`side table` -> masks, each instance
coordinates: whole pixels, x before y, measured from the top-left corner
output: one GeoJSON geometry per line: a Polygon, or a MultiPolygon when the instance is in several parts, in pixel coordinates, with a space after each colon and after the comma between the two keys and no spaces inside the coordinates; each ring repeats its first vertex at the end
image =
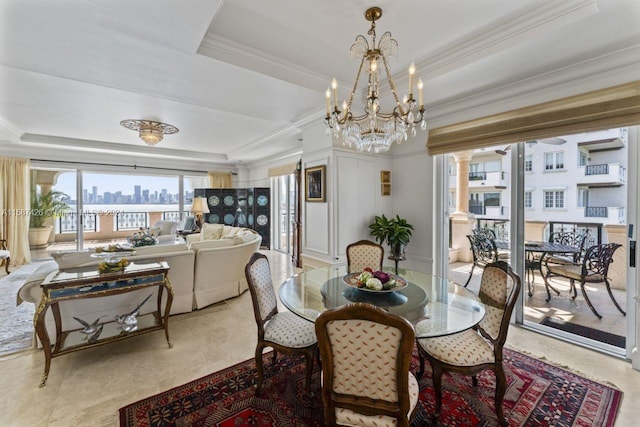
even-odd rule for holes
{"type": "MultiPolygon", "coordinates": [[[[45,357],[45,365],[40,387],[45,385],[49,374],[52,358],[75,351],[133,337],[143,333],[164,329],[168,347],[172,347],[169,337],[168,326],[169,315],[173,297],[173,291],[167,276],[170,266],[165,262],[151,262],[149,263],[132,263],[123,271],[100,274],[94,267],[90,270],[84,269],[72,269],[55,272],[48,276],[41,286],[44,293],[34,315],[35,330],[42,344],[45,357]],[[113,320],[99,323],[100,318],[85,328],[63,330],[59,303],[65,301],[69,303],[75,300],[110,296],[153,287],[158,287],[157,307],[155,311],[141,315],[135,312],[129,313],[125,316],[121,313],[114,313],[113,320]],[[46,311],[51,308],[55,323],[56,341],[52,346],[45,322],[46,311]],[[164,290],[167,291],[166,303],[163,311],[162,300],[164,290]]],[[[85,319],[88,323],[94,319],[85,319]]]]}

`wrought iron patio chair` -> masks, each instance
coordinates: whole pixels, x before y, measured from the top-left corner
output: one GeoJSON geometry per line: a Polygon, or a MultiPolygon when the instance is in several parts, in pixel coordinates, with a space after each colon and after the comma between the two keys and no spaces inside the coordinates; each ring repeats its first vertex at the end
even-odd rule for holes
{"type": "Polygon", "coordinates": [[[582,295],[593,313],[600,319],[602,318],[591,302],[585,290],[585,284],[604,283],[608,293],[613,303],[622,314],[626,316],[626,312],[622,309],[616,300],[612,292],[608,276],[609,267],[613,260],[613,256],[616,250],[623,245],[613,243],[595,245],[588,248],[583,258],[579,264],[549,265],[547,273],[544,278],[546,284],[548,284],[548,280],[551,275],[567,278],[570,282],[570,289],[573,293],[572,299],[577,298],[577,293],[575,282],[579,281],[582,295]]]}
{"type": "Polygon", "coordinates": [[[473,255],[473,262],[469,276],[463,287],[467,287],[473,275],[473,272],[476,266],[483,268],[488,264],[499,260],[498,250],[495,242],[493,239],[485,237],[479,234],[470,234],[472,235],[467,235],[473,255]]]}

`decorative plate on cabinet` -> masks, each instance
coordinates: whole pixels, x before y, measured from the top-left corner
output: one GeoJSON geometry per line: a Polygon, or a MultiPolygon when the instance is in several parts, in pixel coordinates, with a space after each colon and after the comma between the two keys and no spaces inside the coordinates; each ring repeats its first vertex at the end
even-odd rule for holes
{"type": "Polygon", "coordinates": [[[217,206],[219,204],[219,200],[218,196],[210,196],[208,199],[208,201],[209,205],[213,206],[217,206]]]}
{"type": "Polygon", "coordinates": [[[253,200],[253,195],[249,195],[248,198],[248,204],[249,206],[253,206],[254,198],[253,200]]]}
{"type": "Polygon", "coordinates": [[[268,203],[268,197],[265,195],[259,195],[257,199],[257,204],[260,206],[266,206],[268,203]]]}
{"type": "Polygon", "coordinates": [[[235,217],[233,214],[226,214],[224,217],[224,223],[228,225],[229,225],[233,224],[235,217]]]}
{"type": "Polygon", "coordinates": [[[268,223],[268,219],[266,215],[259,215],[256,220],[258,225],[263,226],[267,224],[268,223]]]}
{"type": "Polygon", "coordinates": [[[234,197],[230,195],[228,195],[224,197],[223,201],[226,206],[232,206],[234,203],[234,197]]]}
{"type": "Polygon", "coordinates": [[[218,215],[216,214],[210,214],[207,221],[208,223],[215,224],[219,223],[220,219],[218,215]]]}

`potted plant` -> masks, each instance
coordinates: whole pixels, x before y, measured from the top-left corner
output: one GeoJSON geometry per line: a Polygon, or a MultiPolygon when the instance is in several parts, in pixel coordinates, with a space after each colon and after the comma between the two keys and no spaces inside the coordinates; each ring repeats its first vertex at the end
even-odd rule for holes
{"type": "Polygon", "coordinates": [[[391,256],[395,258],[404,259],[404,248],[409,243],[414,227],[398,215],[394,218],[388,218],[383,214],[380,216],[375,216],[374,222],[368,226],[370,231],[378,243],[382,244],[386,243],[390,246],[391,256]]]}
{"type": "Polygon", "coordinates": [[[30,224],[29,235],[29,243],[32,248],[46,247],[52,230],[52,225],[45,225],[47,219],[64,214],[69,207],[65,200],[68,196],[65,193],[57,191],[50,191],[46,193],[40,193],[33,189],[31,196],[30,224]]]}

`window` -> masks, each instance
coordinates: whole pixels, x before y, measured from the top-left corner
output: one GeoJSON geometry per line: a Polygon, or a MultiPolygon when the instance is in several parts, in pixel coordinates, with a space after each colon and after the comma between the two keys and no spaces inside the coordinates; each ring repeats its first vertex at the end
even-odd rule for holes
{"type": "Polygon", "coordinates": [[[565,200],[565,192],[561,190],[555,190],[551,191],[544,191],[544,209],[559,209],[565,207],[564,198],[565,200]]]}
{"type": "Polygon", "coordinates": [[[527,208],[533,208],[533,202],[532,191],[525,191],[524,194],[524,207],[527,208]]]}
{"type": "Polygon", "coordinates": [[[586,166],[588,162],[588,153],[587,153],[583,151],[579,151],[579,155],[578,164],[580,166],[586,166]]]}
{"type": "Polygon", "coordinates": [[[524,164],[524,168],[525,172],[532,172],[533,156],[531,155],[526,155],[525,157],[524,164]]]}
{"type": "Polygon", "coordinates": [[[500,206],[500,193],[496,192],[497,193],[484,193],[484,206],[492,206],[497,207],[495,206],[500,206]]]}
{"type": "Polygon", "coordinates": [[[564,169],[564,152],[552,152],[550,153],[545,153],[544,156],[545,166],[544,164],[545,171],[560,170],[564,169]]]}
{"type": "Polygon", "coordinates": [[[585,207],[589,206],[589,189],[587,188],[578,188],[577,206],[580,207],[585,207]]]}

